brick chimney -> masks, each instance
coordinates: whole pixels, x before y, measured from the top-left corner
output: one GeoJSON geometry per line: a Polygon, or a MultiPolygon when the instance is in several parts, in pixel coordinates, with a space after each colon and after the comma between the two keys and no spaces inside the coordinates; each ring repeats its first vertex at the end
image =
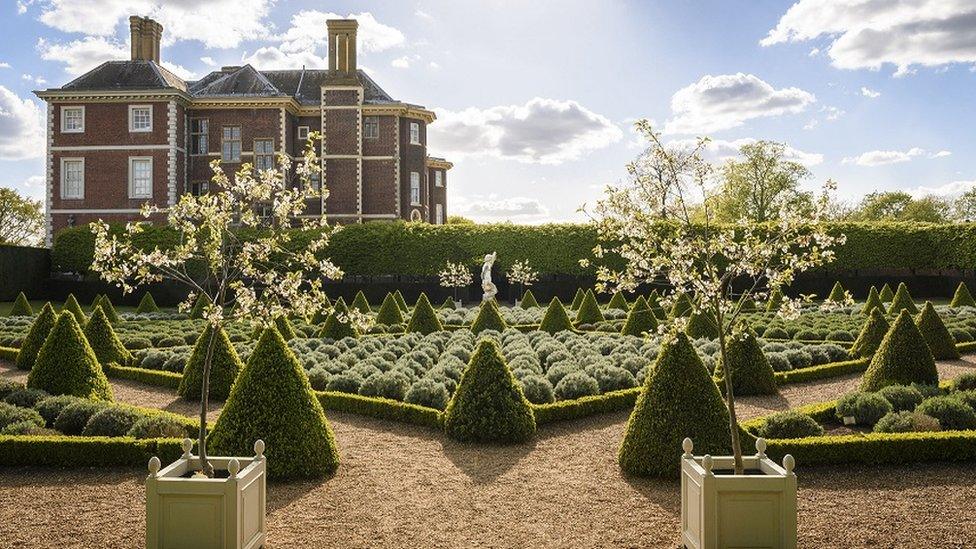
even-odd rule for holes
{"type": "Polygon", "coordinates": [[[147,17],[132,16],[129,18],[130,24],[131,58],[134,62],[138,60],[160,62],[160,44],[163,28],[161,24],[147,17]]]}
{"type": "Polygon", "coordinates": [[[327,21],[329,44],[329,71],[340,76],[355,76],[357,71],[357,54],[356,39],[358,23],[355,19],[333,19],[327,21]]]}

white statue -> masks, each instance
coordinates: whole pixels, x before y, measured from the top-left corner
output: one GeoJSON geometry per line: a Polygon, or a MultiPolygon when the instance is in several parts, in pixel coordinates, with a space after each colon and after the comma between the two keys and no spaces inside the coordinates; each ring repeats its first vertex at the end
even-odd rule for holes
{"type": "Polygon", "coordinates": [[[494,262],[497,256],[497,252],[493,252],[485,256],[481,274],[483,293],[483,302],[493,299],[497,293],[497,288],[491,280],[491,270],[494,262]]]}

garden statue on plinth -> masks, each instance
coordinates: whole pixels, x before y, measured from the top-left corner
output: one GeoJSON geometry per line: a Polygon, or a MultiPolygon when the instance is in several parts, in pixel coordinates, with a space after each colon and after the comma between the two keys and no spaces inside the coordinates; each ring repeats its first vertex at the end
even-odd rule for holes
{"type": "Polygon", "coordinates": [[[491,270],[494,262],[497,256],[497,252],[493,252],[485,256],[481,274],[483,293],[483,302],[489,301],[495,297],[497,293],[497,288],[491,280],[491,270]]]}

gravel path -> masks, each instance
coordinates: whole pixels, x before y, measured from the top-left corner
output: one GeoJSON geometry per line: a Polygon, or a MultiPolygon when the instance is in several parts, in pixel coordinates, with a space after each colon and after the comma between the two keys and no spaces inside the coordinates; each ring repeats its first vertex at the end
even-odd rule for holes
{"type": "MultiPolygon", "coordinates": [[[[544,427],[531,445],[498,447],[457,444],[428,429],[335,412],[328,412],[340,446],[343,464],[336,476],[326,481],[270,485],[268,506],[271,547],[675,547],[679,525],[679,494],[677,482],[623,478],[616,464],[616,453],[628,415],[625,411],[544,427]]],[[[805,547],[963,547],[973,542],[971,503],[976,497],[971,464],[938,464],[891,467],[804,468],[799,464],[800,546],[805,547]]],[[[144,542],[144,468],[64,470],[7,467],[0,475],[0,537],[8,547],[140,547],[144,542]]],[[[858,375],[843,379],[786,387],[778,398],[743,398],[743,417],[830,398],[856,386],[858,375]]],[[[113,382],[118,400],[180,409],[171,392],[130,383],[113,382]]],[[[953,377],[976,366],[972,359],[939,365],[942,377],[953,377]]],[[[23,376],[0,364],[0,376],[23,376]]]]}

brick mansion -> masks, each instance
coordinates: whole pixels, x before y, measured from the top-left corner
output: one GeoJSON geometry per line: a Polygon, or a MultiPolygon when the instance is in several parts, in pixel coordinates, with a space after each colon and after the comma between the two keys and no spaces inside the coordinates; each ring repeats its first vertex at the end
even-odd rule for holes
{"type": "Polygon", "coordinates": [[[47,105],[46,204],[48,245],[55,231],[101,218],[111,223],[140,219],[139,210],[146,201],[165,208],[185,193],[209,193],[210,162],[218,158],[229,175],[245,163],[252,163],[257,170],[272,167],[279,152],[300,160],[309,132],[322,132],[318,153],[323,165],[319,183],[328,187],[329,197],[310,202],[305,215],[322,216],[340,223],[403,219],[441,224],[446,220],[446,178],[451,162],[427,155],[427,127],[436,117],[430,109],[394,99],[357,66],[356,20],[328,20],[328,69],[258,70],[249,65],[224,67],[195,81],[184,81],[160,65],[161,25],[149,18],[130,17],[131,60],[109,61],[61,87],[35,92],[47,105]]]}

